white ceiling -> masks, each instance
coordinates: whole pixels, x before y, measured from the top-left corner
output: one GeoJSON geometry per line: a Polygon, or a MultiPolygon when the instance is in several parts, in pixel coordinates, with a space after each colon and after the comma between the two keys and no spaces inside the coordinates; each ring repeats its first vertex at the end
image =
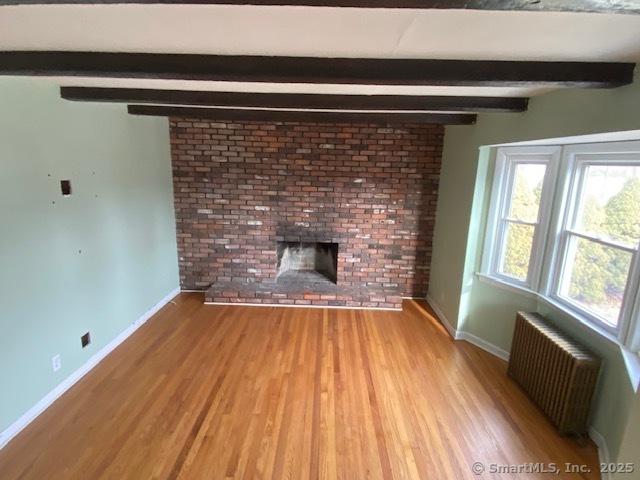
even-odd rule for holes
{"type": "MultiPolygon", "coordinates": [[[[640,15],[591,14],[583,13],[384,9],[199,5],[38,5],[0,7],[0,50],[43,50],[100,51],[339,57],[463,59],[576,61],[640,61],[640,15]]],[[[149,80],[65,78],[56,80],[59,84],[74,85],[204,89],[210,90],[327,93],[469,95],[504,96],[536,95],[547,90],[525,88],[414,87],[341,85],[272,84],[149,80]]]]}
{"type": "Polygon", "coordinates": [[[43,5],[35,6],[0,7],[0,50],[73,50],[172,53],[200,53],[234,55],[263,55],[345,57],[521,60],[616,60],[621,61],[640,60],[640,15],[452,10],[363,9],[345,8],[235,6],[218,5],[43,5]]]}

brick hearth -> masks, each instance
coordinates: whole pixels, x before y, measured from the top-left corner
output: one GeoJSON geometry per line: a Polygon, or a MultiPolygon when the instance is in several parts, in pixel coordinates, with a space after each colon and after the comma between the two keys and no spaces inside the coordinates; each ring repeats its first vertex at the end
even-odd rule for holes
{"type": "Polygon", "coordinates": [[[185,289],[207,289],[206,300],[229,303],[265,303],[399,308],[402,296],[425,296],[428,286],[432,236],[437,197],[443,129],[436,125],[398,125],[386,128],[364,125],[293,123],[221,123],[175,118],[170,121],[181,286],[185,289]],[[281,278],[276,282],[276,241],[339,243],[337,284],[293,281],[281,278]]]}
{"type": "Polygon", "coordinates": [[[295,305],[328,306],[380,308],[401,309],[402,299],[396,288],[386,288],[373,286],[365,287],[340,287],[336,284],[311,282],[300,284],[300,279],[280,279],[276,281],[267,281],[255,283],[237,282],[216,282],[206,292],[206,302],[217,303],[241,303],[295,305]]]}

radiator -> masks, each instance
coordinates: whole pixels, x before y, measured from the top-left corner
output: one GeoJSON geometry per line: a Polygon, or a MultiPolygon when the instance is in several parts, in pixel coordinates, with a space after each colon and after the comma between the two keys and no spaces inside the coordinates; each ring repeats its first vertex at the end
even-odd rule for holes
{"type": "Polygon", "coordinates": [[[518,312],[508,367],[508,375],[512,378],[527,392],[530,397],[548,416],[562,434],[572,434],[583,435],[587,433],[590,408],[600,368],[600,359],[590,353],[584,348],[551,326],[538,314],[518,312]]]}

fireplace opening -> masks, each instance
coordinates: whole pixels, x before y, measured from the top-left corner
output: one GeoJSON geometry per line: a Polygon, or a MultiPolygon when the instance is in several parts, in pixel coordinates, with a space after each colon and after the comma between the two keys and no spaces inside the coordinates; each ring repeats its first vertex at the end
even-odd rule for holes
{"type": "Polygon", "coordinates": [[[288,242],[277,242],[277,281],[289,280],[314,282],[328,280],[333,283],[337,283],[337,273],[338,243],[288,242]]]}

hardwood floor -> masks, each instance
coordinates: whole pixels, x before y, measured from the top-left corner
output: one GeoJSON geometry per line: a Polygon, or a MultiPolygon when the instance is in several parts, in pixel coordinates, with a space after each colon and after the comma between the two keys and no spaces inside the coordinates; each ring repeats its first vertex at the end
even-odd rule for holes
{"type": "MultiPolygon", "coordinates": [[[[403,312],[222,306],[204,306],[200,294],[181,294],[70,390],[0,452],[0,479],[139,479],[158,478],[205,479],[239,478],[298,479],[316,478],[357,480],[366,478],[441,479],[502,478],[495,474],[473,475],[472,463],[523,464],[528,462],[589,464],[593,472],[597,471],[597,451],[591,442],[582,447],[572,440],[560,437],[543,415],[505,374],[506,363],[465,342],[453,342],[423,302],[405,301],[403,312]]],[[[562,474],[548,478],[582,478],[562,474]]],[[[516,478],[543,478],[534,473],[516,478]]],[[[598,478],[595,472],[584,478],[598,478]]]]}

